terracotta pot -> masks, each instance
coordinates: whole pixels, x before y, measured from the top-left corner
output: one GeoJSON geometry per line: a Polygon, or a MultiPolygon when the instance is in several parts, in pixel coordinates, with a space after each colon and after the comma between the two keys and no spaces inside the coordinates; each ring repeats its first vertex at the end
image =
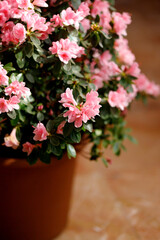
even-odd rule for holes
{"type": "Polygon", "coordinates": [[[50,240],[57,236],[64,228],[66,224],[69,206],[75,162],[75,159],[68,159],[66,155],[60,160],[52,159],[52,162],[49,166],[39,161],[35,165],[31,166],[23,159],[0,159],[0,240],[50,240]]]}

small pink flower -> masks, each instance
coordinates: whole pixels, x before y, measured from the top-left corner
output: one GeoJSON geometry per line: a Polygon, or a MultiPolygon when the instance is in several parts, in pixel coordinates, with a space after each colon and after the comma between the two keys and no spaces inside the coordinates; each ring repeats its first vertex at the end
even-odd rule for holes
{"type": "Polygon", "coordinates": [[[31,142],[27,142],[23,144],[23,149],[22,150],[23,152],[27,152],[28,157],[36,146],[30,143],[31,142]]]}
{"type": "Polygon", "coordinates": [[[114,45],[116,52],[117,50],[118,56],[119,61],[125,64],[131,66],[134,62],[135,60],[135,56],[131,51],[128,45],[128,40],[123,38],[124,37],[121,37],[115,41],[115,47],[114,45]]]}
{"type": "Polygon", "coordinates": [[[81,127],[83,122],[85,123],[89,120],[93,118],[97,115],[99,115],[99,110],[101,106],[100,104],[99,104],[101,100],[102,99],[98,98],[98,94],[97,92],[92,90],[89,94],[88,92],[86,96],[86,101],[84,104],[82,103],[79,105],[78,105],[73,96],[72,91],[71,89],[67,88],[65,93],[61,94],[61,99],[60,104],[61,102],[63,106],[69,108],[69,110],[63,114],[64,117],[68,117],[68,121],[69,123],[74,122],[75,127],[77,128],[81,127]]]}
{"type": "Polygon", "coordinates": [[[121,109],[122,110],[123,110],[128,106],[129,102],[129,101],[126,90],[122,87],[119,87],[117,91],[110,91],[108,97],[108,101],[111,107],[116,107],[121,109]]]}
{"type": "Polygon", "coordinates": [[[111,23],[111,15],[108,11],[108,14],[101,14],[100,16],[100,20],[99,25],[102,26],[103,30],[107,35],[108,33],[108,32],[111,28],[110,21],[111,23]]]}
{"type": "Polygon", "coordinates": [[[62,11],[61,13],[61,17],[62,21],[65,26],[74,25],[75,23],[76,14],[70,7],[68,8],[67,9],[62,11]]]}
{"type": "Polygon", "coordinates": [[[16,80],[12,82],[9,86],[5,88],[5,94],[11,96],[12,94],[17,95],[18,98],[22,98],[21,97],[25,98],[30,96],[31,94],[30,89],[26,87],[25,88],[25,83],[23,82],[19,82],[16,80]]]}
{"type": "Polygon", "coordinates": [[[48,3],[47,5],[46,0],[35,0],[33,1],[33,5],[35,5],[41,7],[48,7],[48,3]]]}
{"type": "Polygon", "coordinates": [[[33,32],[37,30],[46,32],[48,28],[48,25],[46,24],[46,20],[45,18],[40,16],[39,14],[35,13],[31,10],[32,11],[24,12],[24,13],[21,18],[21,20],[27,23],[27,29],[32,31],[33,32]]]}
{"type": "Polygon", "coordinates": [[[83,28],[85,33],[90,29],[91,23],[90,25],[90,20],[86,19],[83,19],[81,22],[83,28]]]}
{"type": "Polygon", "coordinates": [[[54,27],[61,26],[63,26],[62,20],[59,15],[58,13],[57,15],[53,15],[53,16],[50,21],[51,21],[54,27]]]}
{"type": "Polygon", "coordinates": [[[46,130],[45,126],[41,123],[38,123],[34,131],[33,132],[35,135],[33,139],[36,141],[43,141],[47,139],[47,137],[49,134],[46,130]]]}
{"type": "Polygon", "coordinates": [[[2,27],[7,20],[6,16],[4,15],[5,14],[0,12],[0,27],[2,27]]]}
{"type": "Polygon", "coordinates": [[[149,81],[149,80],[144,74],[140,74],[138,78],[138,80],[137,78],[134,82],[139,92],[145,92],[147,94],[157,97],[160,93],[160,86],[156,84],[153,82],[149,81]]]}
{"type": "Polygon", "coordinates": [[[6,135],[4,138],[4,145],[7,147],[12,147],[13,149],[17,149],[20,143],[19,142],[16,137],[16,128],[14,128],[11,133],[10,135],[6,135]]]}
{"type": "Polygon", "coordinates": [[[84,54],[84,49],[83,47],[79,47],[76,42],[72,42],[68,39],[60,39],[60,41],[54,42],[52,43],[52,47],[49,48],[52,54],[57,54],[60,60],[66,64],[68,63],[70,59],[79,57],[82,54],[84,54]]]}
{"type": "Polygon", "coordinates": [[[15,38],[21,43],[25,41],[26,35],[26,30],[24,26],[25,25],[20,24],[22,23],[17,23],[13,28],[13,34],[14,38],[15,38]]]}
{"type": "Polygon", "coordinates": [[[0,114],[6,112],[8,112],[9,111],[8,106],[7,100],[3,99],[5,98],[0,98],[0,114]]]}
{"type": "Polygon", "coordinates": [[[20,102],[20,101],[18,97],[16,96],[12,96],[7,102],[8,106],[8,110],[10,111],[14,111],[12,110],[14,109],[18,110],[19,108],[18,102],[19,104],[20,102]]]}
{"type": "Polygon", "coordinates": [[[137,62],[135,62],[126,70],[126,74],[133,75],[131,76],[138,77],[140,73],[140,71],[141,71],[137,62]]]}
{"type": "Polygon", "coordinates": [[[3,85],[8,85],[8,79],[9,79],[7,75],[7,71],[5,70],[1,64],[0,62],[0,86],[3,85]]]}
{"type": "Polygon", "coordinates": [[[75,106],[77,105],[77,103],[74,98],[73,95],[73,90],[72,90],[68,88],[67,88],[65,93],[62,93],[61,96],[61,101],[58,101],[65,107],[69,107],[70,105],[71,104],[75,106]]]}
{"type": "Polygon", "coordinates": [[[127,35],[126,31],[127,27],[127,25],[131,23],[131,16],[127,13],[125,13],[125,12],[121,14],[118,12],[113,12],[112,16],[113,18],[114,24],[114,28],[115,32],[119,35],[123,35],[125,36],[127,35]]]}
{"type": "Polygon", "coordinates": [[[16,0],[19,8],[20,8],[24,9],[33,8],[33,6],[30,1],[31,0],[16,0]]]}
{"type": "Polygon", "coordinates": [[[56,131],[57,134],[62,134],[63,136],[63,129],[66,123],[66,121],[62,121],[61,124],[60,123],[57,129],[57,133],[56,131]]]}
{"type": "Polygon", "coordinates": [[[110,5],[109,4],[107,1],[97,0],[95,0],[92,6],[91,14],[94,18],[95,17],[98,15],[104,14],[106,15],[108,14],[110,5]]]}

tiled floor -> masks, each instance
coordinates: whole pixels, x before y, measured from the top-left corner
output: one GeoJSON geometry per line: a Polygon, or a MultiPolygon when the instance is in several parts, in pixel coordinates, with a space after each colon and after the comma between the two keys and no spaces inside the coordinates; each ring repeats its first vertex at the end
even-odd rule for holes
{"type": "MultiPolygon", "coordinates": [[[[64,232],[55,240],[160,240],[160,145],[160,100],[156,101],[150,100],[148,106],[144,106],[140,103],[134,104],[128,116],[128,126],[132,127],[134,136],[138,139],[139,144],[134,146],[131,142],[126,142],[127,152],[124,152],[119,158],[115,158],[110,151],[106,151],[106,155],[113,158],[113,164],[107,170],[101,162],[89,162],[87,155],[88,148],[87,146],[82,155],[78,159],[74,185],[72,203],[68,225],[64,232]]],[[[133,17],[133,21],[132,25],[129,29],[129,37],[130,45],[135,53],[143,71],[153,80],[160,83],[160,1],[152,0],[153,1],[123,0],[117,0],[117,6],[119,9],[132,12],[133,17]]]]}

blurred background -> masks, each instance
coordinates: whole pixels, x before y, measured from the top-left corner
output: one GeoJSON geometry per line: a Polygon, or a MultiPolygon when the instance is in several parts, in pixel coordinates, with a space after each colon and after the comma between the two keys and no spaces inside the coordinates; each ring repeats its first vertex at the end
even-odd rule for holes
{"type": "MultiPolygon", "coordinates": [[[[88,147],[84,148],[83,156],[79,156],[77,166],[72,199],[72,205],[68,225],[64,232],[55,240],[160,240],[160,165],[160,99],[157,100],[149,100],[145,107],[140,101],[133,104],[127,118],[127,125],[132,128],[132,135],[138,140],[138,144],[135,145],[127,141],[125,144],[127,151],[122,153],[120,157],[115,157],[110,150],[106,150],[106,157],[111,158],[113,162],[107,170],[101,162],[90,162],[87,158],[88,147]]],[[[126,11],[132,13],[132,23],[128,29],[128,35],[129,45],[136,56],[137,63],[138,61],[142,72],[146,74],[148,78],[160,84],[160,0],[116,0],[116,9],[121,12],[126,11]]]]}

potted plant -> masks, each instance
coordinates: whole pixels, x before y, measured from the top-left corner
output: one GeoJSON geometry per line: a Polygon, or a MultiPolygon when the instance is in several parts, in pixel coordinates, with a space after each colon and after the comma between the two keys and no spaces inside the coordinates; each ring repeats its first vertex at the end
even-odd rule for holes
{"type": "Polygon", "coordinates": [[[1,154],[0,165],[0,238],[4,240],[16,239],[31,240],[48,240],[56,236],[65,226],[67,217],[72,179],[77,151],[81,150],[87,139],[93,143],[91,151],[91,160],[101,159],[107,167],[109,162],[103,155],[101,147],[112,147],[115,154],[119,155],[124,146],[122,141],[127,138],[134,141],[125,126],[125,116],[134,98],[141,98],[145,100],[147,96],[155,97],[159,95],[160,89],[154,82],[150,82],[144,74],[142,74],[133,54],[128,45],[126,29],[131,22],[131,16],[127,13],[120,13],[115,10],[113,0],[88,0],[84,1],[78,0],[49,0],[2,0],[0,4],[0,125],[1,142],[0,147],[1,154]]]}

